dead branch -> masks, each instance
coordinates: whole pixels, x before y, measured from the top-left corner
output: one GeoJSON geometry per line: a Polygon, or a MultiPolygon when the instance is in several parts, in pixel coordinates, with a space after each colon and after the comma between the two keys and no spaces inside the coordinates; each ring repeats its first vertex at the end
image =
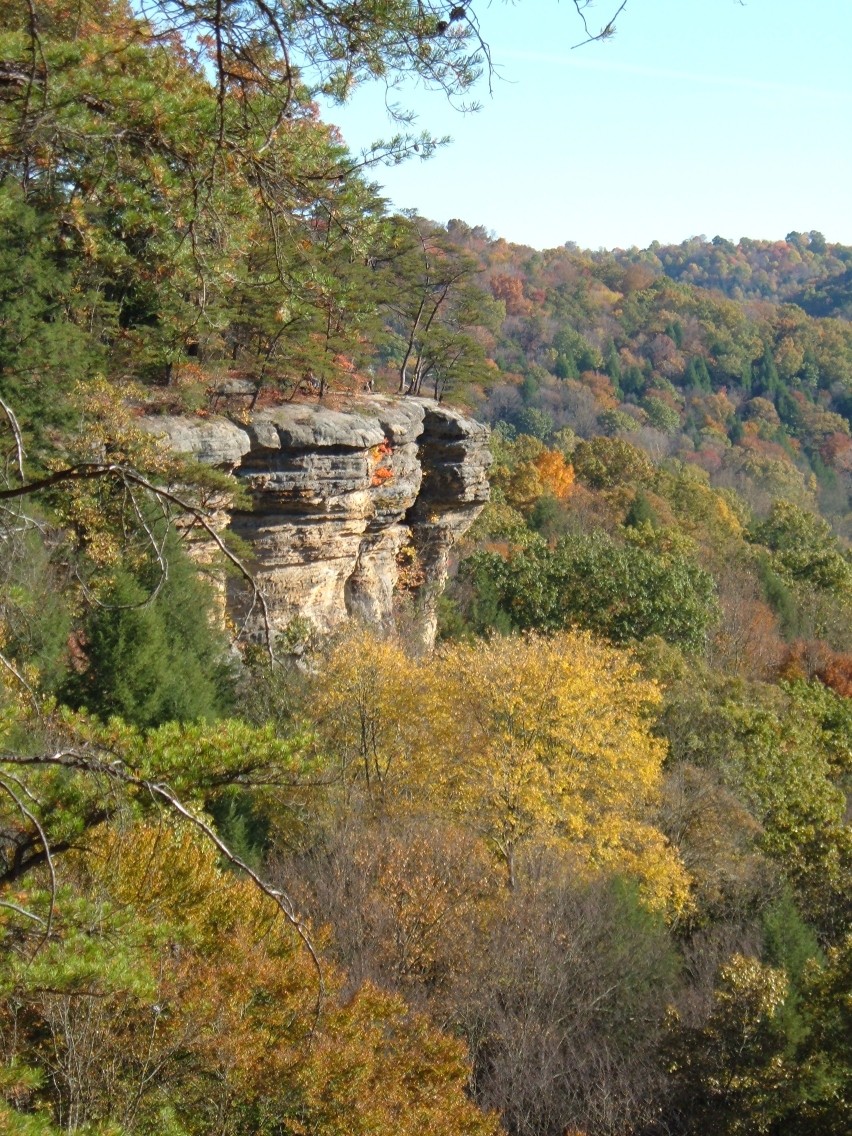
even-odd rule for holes
{"type": "MultiPolygon", "coordinates": [[[[305,926],[299,918],[292,900],[285,892],[268,884],[259,874],[231,850],[210,825],[179,799],[168,785],[143,778],[129,770],[120,758],[94,757],[78,750],[68,749],[49,754],[38,755],[0,754],[0,763],[31,767],[36,766],[59,767],[103,776],[116,782],[139,789],[160,800],[200,831],[229,863],[247,875],[257,889],[274,903],[307,951],[318,976],[318,992],[316,1014],[318,1020],[326,995],[322,964],[305,926]]],[[[46,836],[38,820],[24,805],[7,783],[0,778],[0,787],[10,795],[19,809],[36,828],[43,845],[52,880],[52,898],[45,939],[50,935],[56,887],[55,871],[46,836]]]]}
{"type": "Polygon", "coordinates": [[[254,577],[240,558],[231,551],[207,519],[202,509],[188,502],[171,491],[155,484],[131,467],[115,463],[86,462],[60,470],[44,478],[0,491],[0,501],[32,495],[52,488],[65,482],[89,480],[112,477],[126,485],[135,485],[144,489],[159,499],[173,504],[192,517],[205,531],[225,558],[236,568],[252,589],[252,600],[245,622],[249,619],[258,605],[262,610],[267,653],[272,664],[276,662],[274,651],[274,638],[266,599],[254,577]]]}
{"type": "Polygon", "coordinates": [[[628,0],[623,0],[617,10],[600,31],[596,33],[591,33],[586,19],[584,10],[589,4],[590,0],[573,0],[577,12],[583,24],[587,38],[577,44],[573,45],[572,50],[586,45],[593,42],[603,41],[611,38],[615,33],[615,22],[626,7],[628,0]]]}

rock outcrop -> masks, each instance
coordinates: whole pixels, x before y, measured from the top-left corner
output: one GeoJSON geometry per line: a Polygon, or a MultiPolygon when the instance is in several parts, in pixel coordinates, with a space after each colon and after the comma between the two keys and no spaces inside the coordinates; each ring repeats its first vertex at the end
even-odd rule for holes
{"type": "MultiPolygon", "coordinates": [[[[163,435],[172,449],[228,471],[241,481],[252,502],[252,511],[232,511],[229,528],[252,548],[251,570],[263,591],[273,628],[282,632],[296,616],[306,617],[325,631],[354,616],[386,625],[392,621],[400,551],[410,547],[420,634],[427,645],[434,641],[437,600],[445,584],[452,545],[468,529],[488,498],[489,428],[430,399],[394,399],[375,395],[358,399],[342,410],[309,404],[290,404],[255,411],[238,423],[229,419],[151,418],[143,421],[148,430],[163,435]]],[[[228,605],[238,620],[248,619],[248,634],[262,634],[262,613],[246,611],[246,591],[235,581],[228,583],[228,605]]]]}

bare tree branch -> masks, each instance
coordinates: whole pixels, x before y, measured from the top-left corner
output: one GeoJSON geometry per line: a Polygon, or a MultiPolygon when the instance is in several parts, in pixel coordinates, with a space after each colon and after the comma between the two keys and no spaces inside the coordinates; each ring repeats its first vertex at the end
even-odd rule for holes
{"type": "Polygon", "coordinates": [[[49,939],[52,930],[57,886],[55,868],[48,839],[41,824],[37,818],[23,803],[14,791],[4,780],[0,778],[0,788],[8,794],[24,817],[32,824],[38,833],[42,846],[50,877],[51,899],[43,938],[36,949],[36,953],[49,939]]]}
{"type": "MultiPolygon", "coordinates": [[[[299,938],[309,955],[318,977],[318,989],[316,1016],[318,1020],[326,995],[326,990],[322,965],[306,927],[299,918],[292,900],[285,892],[270,885],[242,859],[234,853],[207,822],[181,801],[168,785],[148,780],[130,771],[119,757],[110,759],[91,756],[78,750],[68,749],[45,755],[0,754],[0,764],[58,767],[104,776],[114,781],[143,790],[153,797],[161,800],[206,836],[226,860],[248,876],[258,890],[272,901],[299,938]]],[[[45,849],[52,880],[51,912],[45,937],[50,933],[56,887],[55,872],[48,844],[42,827],[35,816],[26,808],[6,782],[0,779],[0,785],[13,799],[20,810],[36,828],[45,849]]]]}
{"type": "Polygon", "coordinates": [[[23,497],[37,493],[67,481],[89,480],[120,472],[121,466],[112,464],[95,462],[85,462],[56,472],[33,482],[26,482],[20,486],[0,490],[0,501],[23,497]]]}
{"type": "Polygon", "coordinates": [[[615,22],[626,7],[628,0],[623,0],[619,7],[603,28],[596,35],[590,31],[585,15],[585,10],[589,5],[589,0],[573,0],[575,8],[582,21],[587,38],[577,44],[573,45],[572,50],[584,46],[589,43],[601,41],[612,38],[615,33],[615,22]]]}
{"type": "Polygon", "coordinates": [[[9,901],[0,900],[0,907],[6,908],[12,910],[21,915],[39,923],[43,926],[46,926],[46,921],[39,916],[9,901]]]}
{"type": "Polygon", "coordinates": [[[8,421],[13,434],[15,444],[17,469],[19,477],[23,484],[26,480],[23,463],[26,456],[23,444],[22,433],[17,419],[14,413],[7,403],[0,397],[0,409],[2,409],[8,421]]]}

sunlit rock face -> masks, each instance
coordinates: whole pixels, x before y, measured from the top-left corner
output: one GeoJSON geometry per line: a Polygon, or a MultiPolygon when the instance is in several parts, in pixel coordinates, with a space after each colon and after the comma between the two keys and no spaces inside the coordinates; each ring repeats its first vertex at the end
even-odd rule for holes
{"type": "MultiPolygon", "coordinates": [[[[238,423],[227,419],[152,418],[144,420],[145,427],[164,436],[171,448],[231,472],[243,485],[252,503],[251,511],[231,511],[229,528],[252,549],[250,568],[263,591],[272,628],[283,632],[295,616],[307,618],[325,631],[353,616],[386,625],[392,622],[400,550],[410,545],[416,555],[415,595],[420,636],[427,647],[434,641],[437,599],[445,584],[452,545],[470,526],[488,499],[489,431],[485,425],[428,399],[361,397],[343,409],[296,403],[255,411],[238,423]]],[[[235,621],[248,623],[247,632],[258,637],[263,631],[263,612],[248,609],[246,589],[235,579],[228,581],[228,606],[235,621]]]]}

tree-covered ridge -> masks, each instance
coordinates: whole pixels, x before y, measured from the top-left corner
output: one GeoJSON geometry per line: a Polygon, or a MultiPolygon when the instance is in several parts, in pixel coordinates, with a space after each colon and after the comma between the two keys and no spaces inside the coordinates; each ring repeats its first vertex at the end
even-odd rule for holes
{"type": "Polygon", "coordinates": [[[834,315],[848,318],[847,303],[848,275],[852,249],[839,243],[829,243],[820,232],[801,233],[793,231],[779,241],[757,240],[745,237],[735,242],[717,235],[710,240],[703,236],[692,237],[678,244],[664,245],[655,240],[646,249],[581,250],[571,241],[564,246],[599,263],[614,261],[623,266],[643,265],[676,281],[718,291],[735,300],[762,300],[797,303],[814,316],[834,315]]]}
{"type": "Polygon", "coordinates": [[[315,109],[318,94],[342,98],[365,76],[393,83],[406,74],[462,96],[482,64],[475,13],[459,4],[153,0],[143,5],[13,0],[0,9],[0,1129],[18,1136],[350,1136],[567,1136],[842,1136],[852,1127],[849,1027],[852,937],[852,559],[850,553],[852,338],[845,300],[847,251],[811,233],[776,243],[707,241],[610,252],[523,249],[455,221],[446,226],[391,212],[370,180],[375,159],[431,149],[432,139],[405,135],[357,158],[315,109]],[[139,423],[141,414],[231,415],[285,399],[334,402],[365,388],[459,399],[493,422],[492,500],[460,548],[434,654],[418,651],[411,587],[422,570],[412,547],[402,549],[394,631],[353,624],[323,637],[302,618],[258,644],[222,615],[223,574],[250,576],[250,550],[220,529],[224,511],[251,508],[229,477],[165,451],[139,423]]]}
{"type": "MultiPolygon", "coordinates": [[[[655,457],[669,456],[706,470],[714,484],[737,488],[753,506],[763,511],[779,493],[829,515],[842,533],[849,502],[848,469],[850,460],[849,393],[852,388],[852,325],[844,317],[814,317],[795,303],[731,298],[687,272],[672,280],[650,254],[590,253],[567,247],[539,252],[491,238],[482,230],[451,221],[448,233],[479,259],[479,284],[503,305],[506,314],[498,332],[484,339],[487,352],[500,371],[471,395],[485,416],[548,442],[565,426],[583,438],[598,434],[631,438],[655,457]]],[[[683,256],[686,267],[701,260],[687,248],[683,256]]]]}
{"type": "MultiPolygon", "coordinates": [[[[639,255],[641,259],[661,268],[666,275],[676,280],[718,290],[735,299],[764,299],[776,302],[795,302],[811,315],[849,317],[849,272],[852,250],[840,244],[827,242],[820,232],[805,233],[792,232],[782,241],[762,241],[743,238],[735,243],[718,236],[709,241],[703,238],[693,238],[678,245],[661,246],[656,241],[639,255]]],[[[636,259],[632,249],[627,257],[636,259]]]]}

